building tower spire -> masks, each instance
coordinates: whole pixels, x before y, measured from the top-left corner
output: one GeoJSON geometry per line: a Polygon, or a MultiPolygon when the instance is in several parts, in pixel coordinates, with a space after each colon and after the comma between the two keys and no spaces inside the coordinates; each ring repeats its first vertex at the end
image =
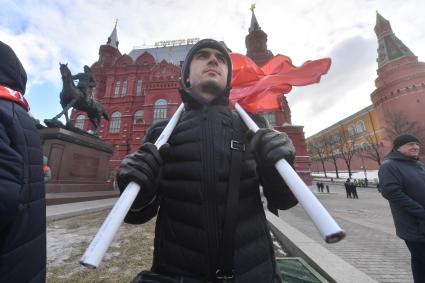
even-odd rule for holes
{"type": "Polygon", "coordinates": [[[251,23],[249,28],[249,32],[245,39],[245,43],[247,50],[247,56],[251,58],[256,64],[260,66],[267,62],[273,56],[272,52],[267,49],[267,34],[263,31],[261,29],[254,12],[255,4],[252,4],[250,9],[252,13],[251,16],[251,23]]]}
{"type": "Polygon", "coordinates": [[[382,67],[386,64],[395,60],[399,59],[403,57],[415,57],[412,51],[400,40],[397,37],[393,32],[391,26],[390,22],[377,12],[376,13],[376,24],[374,29],[378,39],[378,56],[377,60],[378,64],[378,68],[382,67]]]}
{"type": "Polygon", "coordinates": [[[255,4],[252,4],[250,9],[252,13],[251,20],[250,28],[249,29],[249,33],[254,32],[252,31],[257,31],[261,30],[261,27],[260,27],[255,15],[254,11],[255,7],[255,4]]]}
{"type": "Polygon", "coordinates": [[[117,49],[118,49],[119,41],[118,42],[117,29],[118,19],[116,19],[114,28],[110,36],[109,36],[106,44],[117,49]]]}

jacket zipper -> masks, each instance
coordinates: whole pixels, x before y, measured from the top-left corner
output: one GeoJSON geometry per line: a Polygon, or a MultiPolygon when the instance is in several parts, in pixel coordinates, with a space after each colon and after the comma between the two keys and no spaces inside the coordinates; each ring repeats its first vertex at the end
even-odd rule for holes
{"type": "Polygon", "coordinates": [[[217,252],[219,248],[218,242],[217,208],[215,185],[215,170],[214,157],[213,130],[213,123],[208,117],[208,109],[203,109],[203,120],[204,126],[202,130],[203,132],[203,137],[205,144],[203,148],[203,156],[206,157],[202,162],[204,170],[203,187],[206,206],[207,237],[208,247],[208,256],[210,272],[210,277],[214,282],[217,265],[217,252]]]}

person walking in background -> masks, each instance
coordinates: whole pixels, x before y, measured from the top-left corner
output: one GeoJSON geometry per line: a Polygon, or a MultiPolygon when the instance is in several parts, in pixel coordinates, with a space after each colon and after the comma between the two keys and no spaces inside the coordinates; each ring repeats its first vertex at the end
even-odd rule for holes
{"type": "Polygon", "coordinates": [[[326,184],[326,189],[327,193],[331,192],[329,190],[329,184],[326,184]]]}
{"type": "Polygon", "coordinates": [[[421,144],[418,138],[414,135],[405,133],[396,137],[393,142],[393,148],[390,153],[386,156],[378,172],[379,180],[379,189],[383,197],[388,199],[394,221],[397,235],[404,240],[411,254],[411,264],[414,281],[416,283],[421,283],[425,282],[425,166],[419,160],[419,153],[421,144]]]}
{"type": "Polygon", "coordinates": [[[29,108],[24,96],[27,78],[25,70],[13,50],[6,44],[0,41],[0,283],[21,283],[25,282],[38,283],[45,283],[46,273],[46,216],[45,191],[43,177],[43,156],[41,148],[41,140],[33,120],[28,114],[29,108]]]}
{"type": "Polygon", "coordinates": [[[357,182],[350,182],[349,185],[350,191],[353,198],[358,199],[357,188],[357,182]]]}
{"type": "Polygon", "coordinates": [[[351,194],[351,190],[350,179],[348,178],[344,184],[345,190],[346,190],[346,194],[347,198],[352,198],[351,194]]]}

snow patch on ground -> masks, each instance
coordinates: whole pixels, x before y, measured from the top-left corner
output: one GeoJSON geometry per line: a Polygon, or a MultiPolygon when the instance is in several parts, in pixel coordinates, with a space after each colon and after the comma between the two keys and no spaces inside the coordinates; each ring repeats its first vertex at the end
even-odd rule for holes
{"type": "MultiPolygon", "coordinates": [[[[366,173],[363,171],[352,172],[352,177],[350,178],[357,179],[364,179],[366,175],[366,177],[369,181],[373,181],[374,183],[378,182],[378,170],[370,170],[366,171],[366,173]]],[[[342,179],[347,179],[349,176],[348,172],[344,171],[340,172],[339,173],[339,178],[342,179]]],[[[322,172],[316,172],[311,174],[314,177],[323,177],[326,175],[322,172]]],[[[336,178],[336,173],[334,172],[326,172],[327,178],[336,178]]]]}

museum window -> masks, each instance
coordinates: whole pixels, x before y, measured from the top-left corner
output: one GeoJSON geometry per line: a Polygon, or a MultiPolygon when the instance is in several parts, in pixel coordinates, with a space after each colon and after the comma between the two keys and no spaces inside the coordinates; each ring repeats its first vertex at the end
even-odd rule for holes
{"type": "Polygon", "coordinates": [[[341,135],[338,133],[333,133],[335,134],[331,134],[329,140],[332,145],[340,142],[341,138],[341,135]]]}
{"type": "Polygon", "coordinates": [[[365,126],[364,121],[360,120],[362,121],[359,121],[356,125],[356,133],[360,134],[364,132],[365,132],[365,126]]]}
{"type": "Polygon", "coordinates": [[[121,113],[119,112],[114,112],[111,116],[110,122],[109,125],[109,133],[119,133],[120,129],[121,117],[121,113]]]}
{"type": "Polygon", "coordinates": [[[269,112],[267,113],[263,113],[262,115],[268,122],[272,127],[275,127],[276,125],[276,117],[274,112],[269,112]]]}
{"type": "Polygon", "coordinates": [[[142,80],[138,80],[137,82],[136,89],[136,96],[141,96],[142,94],[142,80]]]}
{"type": "Polygon", "coordinates": [[[167,117],[167,101],[164,99],[160,99],[155,102],[153,119],[153,123],[155,123],[166,119],[167,117]]]}
{"type": "Polygon", "coordinates": [[[84,123],[86,118],[85,115],[81,115],[77,116],[77,117],[75,121],[75,127],[80,129],[84,129],[84,123]]]}
{"type": "Polygon", "coordinates": [[[144,118],[144,112],[143,110],[139,110],[137,111],[136,111],[134,115],[134,119],[133,123],[135,124],[139,122],[143,122],[144,118]]]}
{"type": "Polygon", "coordinates": [[[126,79],[123,83],[122,91],[122,95],[123,97],[126,96],[127,90],[127,81],[126,79]]]}
{"type": "Polygon", "coordinates": [[[354,137],[355,135],[356,134],[354,125],[352,125],[348,127],[348,133],[350,137],[354,137]]]}
{"type": "Polygon", "coordinates": [[[118,97],[119,96],[120,82],[121,81],[117,81],[115,86],[114,97],[118,97]]]}

